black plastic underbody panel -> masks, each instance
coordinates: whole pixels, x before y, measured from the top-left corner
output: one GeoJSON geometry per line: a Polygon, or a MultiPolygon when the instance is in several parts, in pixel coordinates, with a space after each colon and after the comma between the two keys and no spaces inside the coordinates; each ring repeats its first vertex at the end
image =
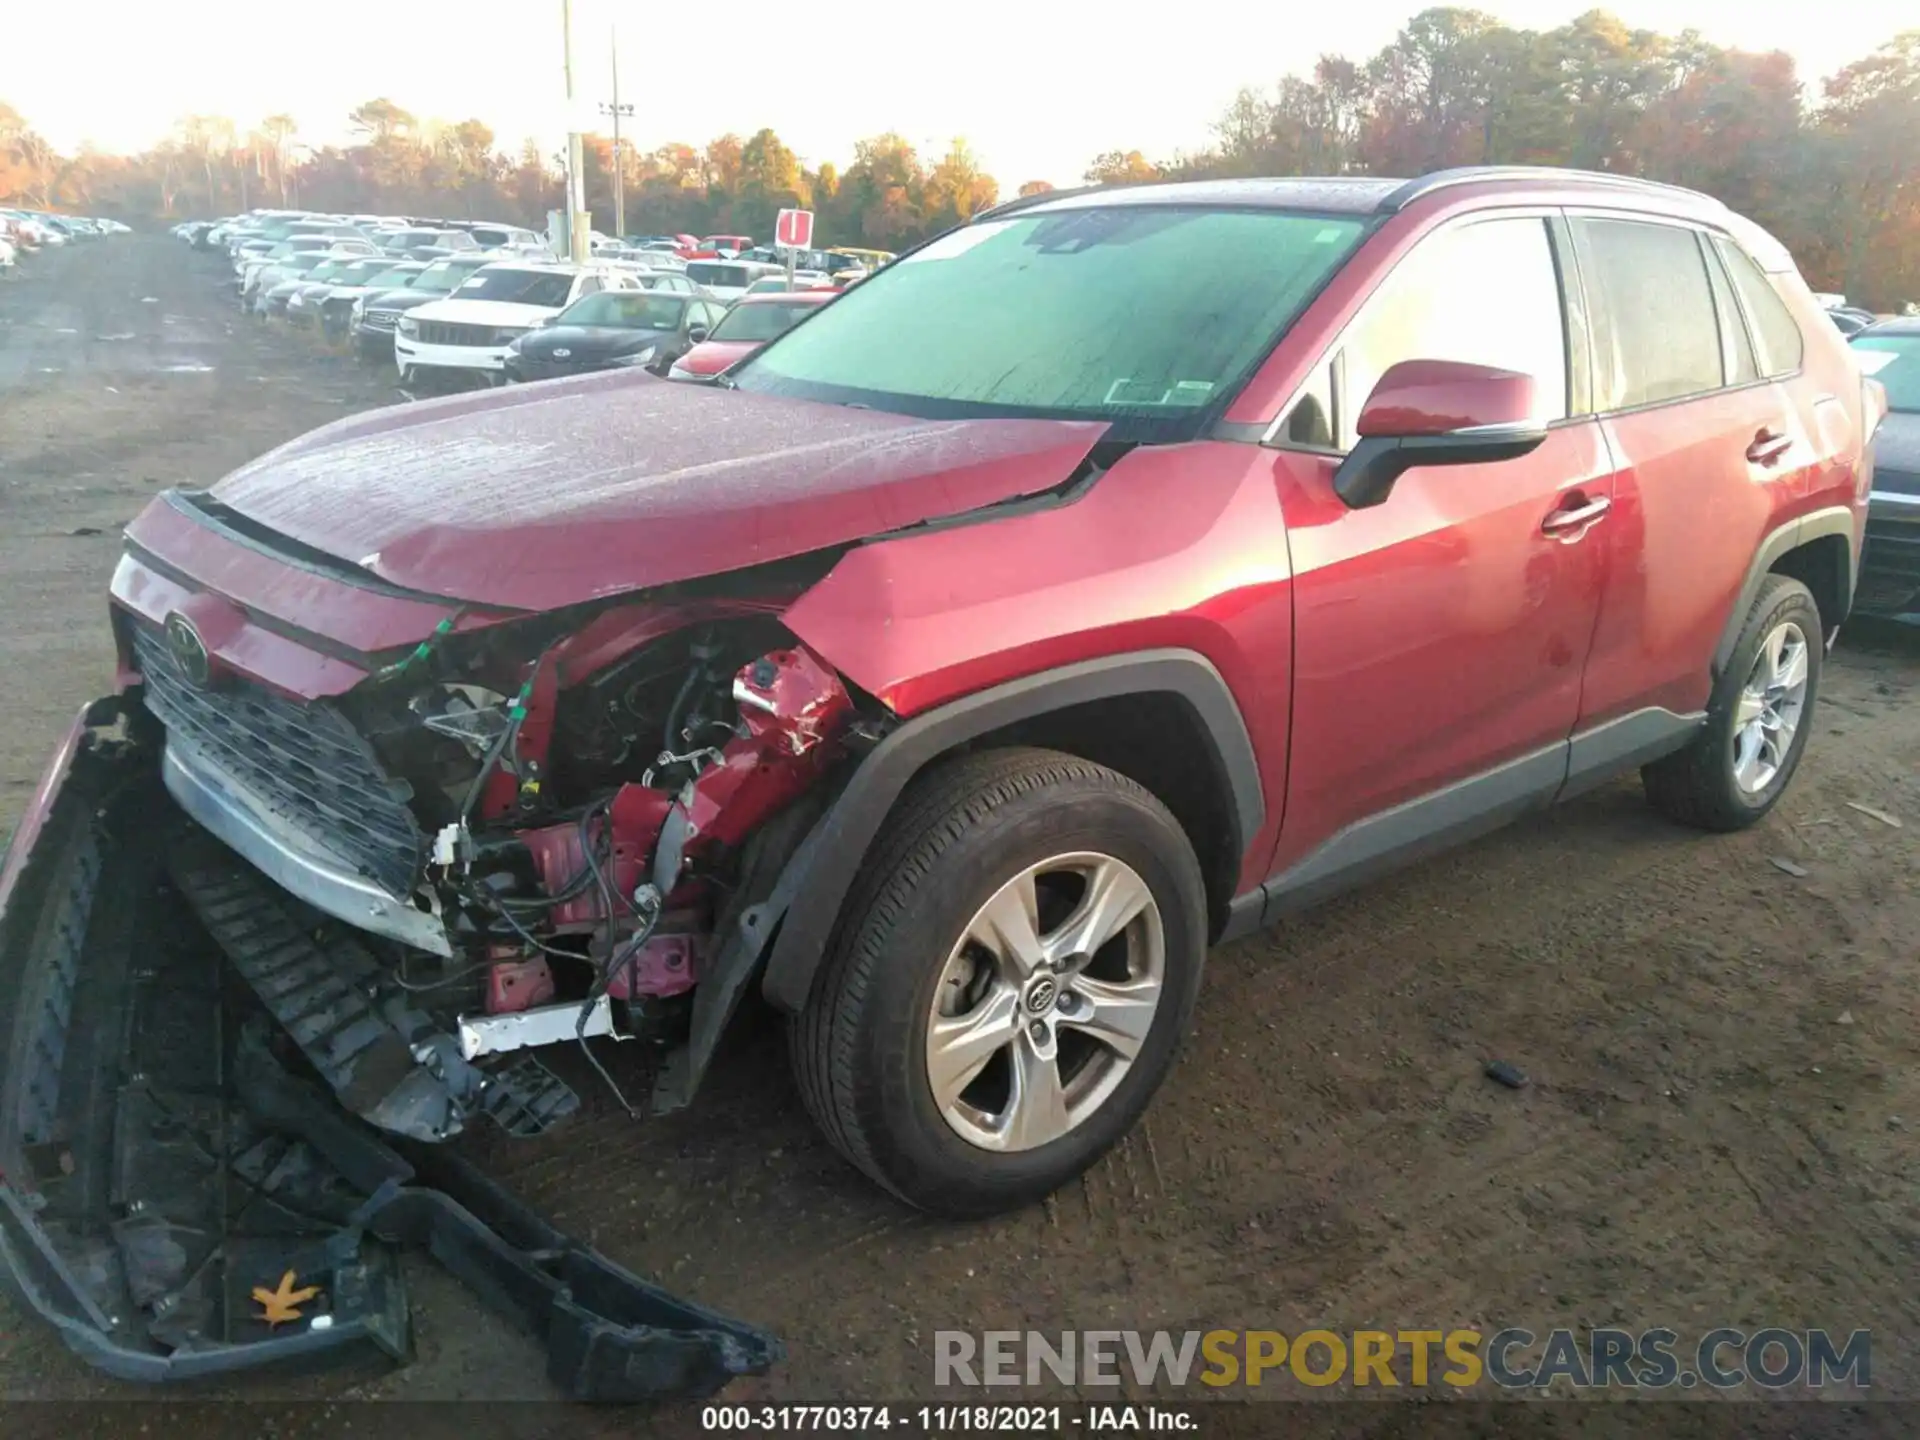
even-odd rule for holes
{"type": "Polygon", "coordinates": [[[550,1380],[567,1399],[617,1401],[700,1398],[778,1361],[783,1349],[772,1335],[669,1295],[561,1234],[443,1146],[415,1146],[380,1135],[345,1112],[304,1069],[298,1049],[242,984],[166,875],[163,839],[177,822],[146,750],[93,733],[21,839],[26,852],[0,902],[0,1282],[92,1364],[128,1381],[184,1380],[369,1347],[403,1360],[411,1342],[397,1246],[419,1246],[546,1345],[550,1380]],[[315,1287],[294,1318],[270,1325],[253,1291],[273,1289],[291,1272],[293,1290],[315,1287]]]}

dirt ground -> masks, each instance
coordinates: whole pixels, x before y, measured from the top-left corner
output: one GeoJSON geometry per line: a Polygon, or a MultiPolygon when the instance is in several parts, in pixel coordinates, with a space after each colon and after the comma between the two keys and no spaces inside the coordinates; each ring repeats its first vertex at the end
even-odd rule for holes
{"type": "MultiPolygon", "coordinates": [[[[1146,1125],[1081,1184],[1033,1211],[965,1227],[908,1214],[862,1181],[811,1131],[786,1074],[777,1025],[750,1015],[692,1113],[638,1124],[583,1082],[589,1113],[552,1140],[492,1149],[511,1186],[623,1264],[783,1335],[790,1359],[729,1398],[815,1400],[931,1396],[935,1329],[1484,1327],[1871,1328],[1876,1391],[1920,1398],[1920,637],[1861,627],[1829,659],[1815,737],[1794,791],[1766,823],[1740,836],[1708,839],[1661,823],[1626,781],[1213,955],[1194,1037],[1146,1125]],[[1517,1092],[1482,1077],[1497,1056],[1532,1076],[1517,1092]]],[[[264,449],[352,410],[399,400],[390,379],[235,313],[215,262],[163,236],[129,236],[34,259],[0,289],[0,646],[14,719],[0,735],[0,823],[11,823],[67,718],[110,681],[104,599],[122,524],[163,486],[207,484],[264,449]]],[[[414,1266],[418,1356],[402,1369],[370,1364],[301,1380],[254,1379],[213,1393],[277,1399],[545,1397],[538,1353],[429,1264],[414,1266]]],[[[0,1397],[49,1399],[125,1395],[0,1304],[0,1397]]]]}

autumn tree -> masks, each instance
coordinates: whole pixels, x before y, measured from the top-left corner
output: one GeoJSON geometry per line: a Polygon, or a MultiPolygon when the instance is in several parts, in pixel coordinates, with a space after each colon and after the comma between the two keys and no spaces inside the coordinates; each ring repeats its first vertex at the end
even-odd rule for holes
{"type": "Polygon", "coordinates": [[[1021,184],[1016,192],[1018,197],[1024,198],[1052,192],[1056,188],[1051,182],[1043,180],[1029,180],[1021,184]]]}
{"type": "Polygon", "coordinates": [[[928,232],[937,232],[965,222],[973,214],[996,203],[998,196],[997,184],[979,165],[977,159],[964,139],[954,138],[947,154],[936,164],[927,178],[923,192],[924,215],[928,232]]]}
{"type": "Polygon", "coordinates": [[[1090,164],[1083,177],[1089,184],[1108,185],[1148,182],[1161,178],[1161,171],[1137,150],[1123,151],[1103,152],[1090,164]]]}

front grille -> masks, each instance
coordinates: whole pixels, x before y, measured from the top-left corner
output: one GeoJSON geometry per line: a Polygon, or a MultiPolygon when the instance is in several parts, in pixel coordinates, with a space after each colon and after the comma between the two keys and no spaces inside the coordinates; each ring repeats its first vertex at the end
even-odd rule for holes
{"type": "Polygon", "coordinates": [[[1870,612],[1903,613],[1920,609],[1920,523],[1902,523],[1870,517],[1862,557],[1862,571],[1855,598],[1856,609],[1870,612]]]}
{"type": "Polygon", "coordinates": [[[365,328],[377,330],[391,331],[395,329],[399,318],[398,312],[374,311],[369,310],[362,313],[362,323],[365,328]]]}
{"type": "Polygon", "coordinates": [[[495,342],[496,327],[447,322],[422,321],[419,325],[416,339],[423,344],[472,347],[492,346],[495,342]]]}
{"type": "Polygon", "coordinates": [[[300,849],[325,855],[398,897],[416,888],[424,855],[424,838],[406,802],[407,788],[389,779],[368,741],[338,709],[324,701],[305,705],[248,682],[230,678],[204,690],[185,677],[161,633],[143,625],[134,632],[134,650],[144,678],[146,704],[176,741],[188,746],[256,801],[260,809],[296,836],[300,849]]]}

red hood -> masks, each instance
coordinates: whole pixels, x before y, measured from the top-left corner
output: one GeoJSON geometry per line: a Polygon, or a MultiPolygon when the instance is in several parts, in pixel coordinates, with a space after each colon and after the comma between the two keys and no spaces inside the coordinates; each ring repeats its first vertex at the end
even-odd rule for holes
{"type": "Polygon", "coordinates": [[[707,340],[693,347],[675,362],[675,367],[692,374],[705,376],[717,374],[763,346],[764,342],[707,340]]]}
{"type": "Polygon", "coordinates": [[[764,563],[1044,490],[1068,479],[1106,427],[1099,423],[1040,420],[929,421],[852,408],[785,400],[625,374],[604,374],[376,410],[323,427],[253,461],[215,486],[213,497],[265,527],[417,591],[485,604],[541,610],[764,563]]]}

